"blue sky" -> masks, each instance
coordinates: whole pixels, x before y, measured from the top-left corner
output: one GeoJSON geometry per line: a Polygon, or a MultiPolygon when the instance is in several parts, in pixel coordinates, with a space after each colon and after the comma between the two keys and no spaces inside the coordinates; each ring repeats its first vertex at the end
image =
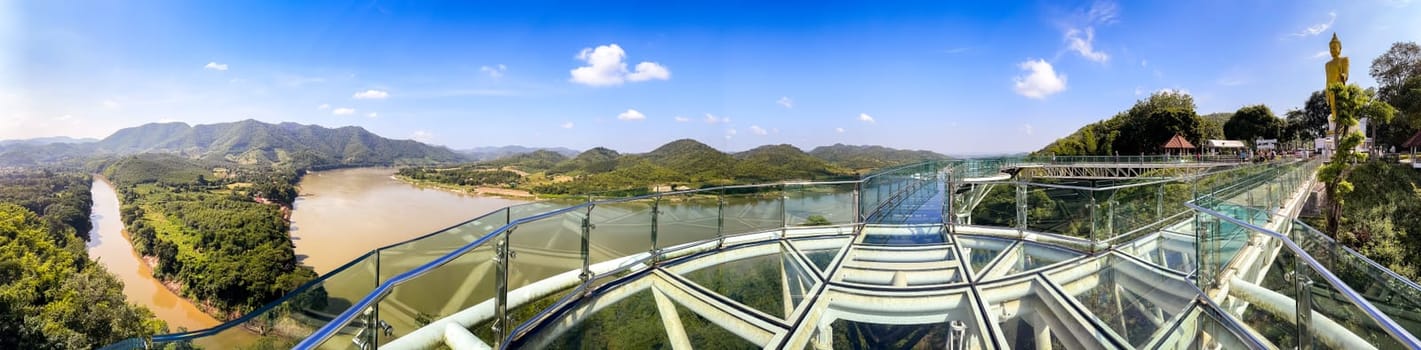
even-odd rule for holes
{"type": "Polygon", "coordinates": [[[457,148],[510,144],[585,148],[604,146],[627,152],[643,152],[677,138],[694,138],[730,152],[765,144],[790,143],[805,149],[834,143],[873,144],[957,154],[1035,150],[1085,124],[1111,116],[1154,91],[1174,88],[1194,95],[1201,115],[1264,102],[1278,114],[1301,105],[1310,92],[1321,88],[1327,42],[1334,31],[1341,36],[1356,84],[1374,86],[1366,68],[1394,41],[1421,41],[1421,5],[1399,0],[1328,1],[1070,2],[716,2],[710,5],[675,2],[526,2],[516,5],[468,2],[386,1],[219,1],[71,2],[0,0],[0,139],[52,136],[103,137],[122,127],[160,121],[207,123],[252,119],[337,126],[357,125],[391,138],[409,138],[457,148]]]}

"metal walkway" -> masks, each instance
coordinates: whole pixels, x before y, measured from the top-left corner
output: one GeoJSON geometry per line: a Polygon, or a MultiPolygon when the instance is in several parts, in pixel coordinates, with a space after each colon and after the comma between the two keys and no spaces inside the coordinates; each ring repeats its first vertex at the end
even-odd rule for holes
{"type": "Polygon", "coordinates": [[[581,203],[507,208],[424,238],[373,252],[268,307],[218,329],[152,338],[150,344],[244,345],[202,343],[218,333],[299,348],[629,348],[1033,348],[1417,348],[1421,288],[1291,219],[1310,186],[1315,162],[1183,166],[1170,176],[1082,182],[1062,177],[1031,178],[1018,171],[1031,166],[1031,159],[935,162],[892,169],[858,181],[742,186],[581,203]]]}

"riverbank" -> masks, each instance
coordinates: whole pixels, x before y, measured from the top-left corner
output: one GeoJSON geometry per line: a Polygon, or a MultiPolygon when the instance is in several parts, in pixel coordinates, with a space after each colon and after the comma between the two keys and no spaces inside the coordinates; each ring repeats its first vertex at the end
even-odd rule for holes
{"type": "Polygon", "coordinates": [[[446,184],[431,181],[417,180],[398,175],[390,175],[393,179],[419,187],[426,188],[431,188],[469,195],[493,196],[513,199],[532,200],[538,200],[539,196],[529,191],[486,186],[466,186],[446,184]]]}
{"type": "Polygon", "coordinates": [[[149,308],[156,316],[169,324],[170,330],[175,331],[181,327],[190,330],[206,329],[221,323],[216,317],[206,312],[193,301],[182,296],[153,275],[153,266],[133,248],[130,235],[121,223],[119,210],[122,205],[114,185],[102,175],[93,174],[94,182],[90,192],[94,202],[90,215],[93,226],[90,233],[91,239],[86,248],[91,258],[101,264],[123,282],[124,293],[128,301],[149,308]]]}

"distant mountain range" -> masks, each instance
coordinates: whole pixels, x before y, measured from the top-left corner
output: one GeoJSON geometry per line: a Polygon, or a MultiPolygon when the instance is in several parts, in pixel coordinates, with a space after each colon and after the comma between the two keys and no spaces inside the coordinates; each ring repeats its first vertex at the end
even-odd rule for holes
{"type": "Polygon", "coordinates": [[[515,145],[507,146],[494,146],[478,147],[471,149],[459,150],[455,151],[474,161],[484,161],[497,159],[542,150],[551,151],[569,157],[579,154],[577,150],[561,147],[527,147],[515,145]]]}
{"type": "Polygon", "coordinates": [[[643,154],[626,154],[600,147],[581,152],[563,147],[531,147],[517,146],[485,147],[456,151],[411,140],[388,139],[354,126],[334,128],[293,123],[273,124],[253,120],[201,125],[181,123],[153,123],[122,129],[101,140],[60,137],[0,141],[0,166],[55,165],[81,166],[87,161],[109,156],[151,153],[166,154],[206,162],[290,166],[298,168],[371,165],[411,165],[474,162],[483,167],[513,167],[528,172],[580,175],[606,173],[619,170],[639,173],[636,177],[685,178],[696,182],[729,179],[762,179],[813,178],[848,174],[863,170],[930,159],[944,159],[948,156],[928,151],[899,150],[880,146],[856,146],[840,144],[818,147],[807,153],[791,145],[768,145],[733,154],[722,152],[700,142],[688,139],[676,140],[643,154]]]}
{"type": "Polygon", "coordinates": [[[46,137],[15,140],[0,140],[0,146],[19,145],[36,145],[61,144],[89,143],[98,141],[98,139],[88,138],[73,138],[65,136],[57,136],[53,137],[46,137]]]}
{"type": "Polygon", "coordinates": [[[946,159],[948,156],[925,150],[902,150],[879,146],[834,144],[834,145],[817,147],[807,153],[813,156],[843,167],[853,169],[866,169],[879,168],[892,165],[909,163],[915,161],[939,159],[946,159]]]}
{"type": "Polygon", "coordinates": [[[193,126],[183,123],[154,123],[122,129],[101,140],[87,143],[53,143],[45,144],[25,143],[0,146],[0,165],[32,165],[81,160],[86,158],[145,153],[171,154],[198,160],[257,165],[287,165],[300,168],[345,165],[385,165],[446,163],[463,161],[467,159],[447,148],[433,146],[410,140],[394,140],[378,136],[360,127],[325,128],[320,126],[291,123],[270,124],[252,120],[193,126]]]}
{"type": "Polygon", "coordinates": [[[660,173],[694,182],[722,179],[752,179],[763,180],[806,179],[849,174],[860,169],[867,169],[948,157],[934,152],[900,150],[878,146],[853,146],[839,145],[819,147],[807,153],[794,146],[786,144],[761,146],[747,151],[729,154],[692,139],[681,139],[663,145],[647,153],[637,154],[623,154],[607,148],[597,147],[571,157],[559,152],[547,150],[538,150],[474,164],[478,167],[495,168],[511,167],[526,172],[545,172],[551,175],[571,175],[576,176],[606,173],[626,169],[640,169],[638,178],[660,173]]]}

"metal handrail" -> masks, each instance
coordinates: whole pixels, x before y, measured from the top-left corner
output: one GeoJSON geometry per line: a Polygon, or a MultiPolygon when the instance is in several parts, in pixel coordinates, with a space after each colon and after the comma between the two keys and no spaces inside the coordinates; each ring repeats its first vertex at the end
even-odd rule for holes
{"type": "MultiPolygon", "coordinates": [[[[514,220],[478,239],[425,264],[397,275],[382,283],[360,300],[295,346],[300,349],[314,348],[325,342],[339,330],[351,322],[365,309],[400,285],[423,275],[460,257],[485,243],[495,237],[521,225],[597,205],[626,202],[653,198],[667,195],[722,191],[728,189],[757,188],[783,186],[787,183],[776,183],[774,184],[739,185],[665,193],[658,193],[633,197],[609,199],[586,202],[514,220]]],[[[860,181],[834,181],[822,183],[827,185],[855,183],[860,181]]],[[[794,185],[817,185],[821,183],[807,182],[795,182],[794,185]]]]}
{"type": "Polygon", "coordinates": [[[1186,206],[1197,211],[1210,215],[1247,229],[1264,234],[1280,241],[1282,245],[1292,251],[1295,256],[1304,262],[1355,305],[1362,309],[1373,321],[1377,321],[1387,333],[1407,347],[1413,349],[1421,349],[1421,340],[1418,339],[1373,305],[1339,278],[1333,274],[1313,257],[1285,235],[1252,224],[1213,210],[1199,206],[1190,201],[1185,203],[1186,206]]]}
{"type": "MultiPolygon", "coordinates": [[[[476,239],[414,269],[406,271],[381,283],[357,304],[350,307],[298,344],[298,348],[316,346],[333,336],[336,331],[350,323],[374,301],[386,295],[396,287],[445,264],[482,245],[489,239],[519,225],[581,209],[591,205],[627,202],[668,196],[704,193],[738,189],[797,186],[862,184],[882,176],[910,174],[902,171],[920,167],[937,165],[936,167],[919,169],[937,172],[963,165],[976,164],[999,168],[1029,160],[1034,157],[1016,158],[960,159],[932,160],[899,166],[875,172],[856,180],[822,181],[795,181],[765,184],[731,185],[708,188],[654,193],[631,197],[611,198],[585,202],[514,220],[476,239]]],[[[330,277],[363,259],[384,250],[430,237],[515,207],[539,203],[535,202],[502,208],[438,231],[375,249],[350,262],[297,288],[283,297],[239,318],[202,330],[154,336],[153,341],[167,342],[191,340],[216,334],[248,321],[302,293],[324,282],[330,277]]],[[[1185,176],[1193,178],[1237,170],[1241,168],[1223,170],[1185,176]]],[[[1092,158],[1082,157],[1069,158],[1079,161],[1098,159],[1119,160],[1124,157],[1107,157],[1092,158]]],[[[1113,187],[1128,187],[1178,180],[1157,180],[1152,182],[1121,185],[1113,187]]],[[[1067,185],[1036,184],[1051,187],[1075,187],[1067,185]]],[[[862,218],[855,216],[853,224],[862,224],[862,218]]],[[[891,200],[895,196],[889,196],[878,200],[891,200]]],[[[1166,162],[1175,158],[1157,158],[1166,162]]],[[[1142,162],[1156,158],[1139,158],[1142,162]]],[[[899,190],[910,190],[911,186],[899,190]]]]}

